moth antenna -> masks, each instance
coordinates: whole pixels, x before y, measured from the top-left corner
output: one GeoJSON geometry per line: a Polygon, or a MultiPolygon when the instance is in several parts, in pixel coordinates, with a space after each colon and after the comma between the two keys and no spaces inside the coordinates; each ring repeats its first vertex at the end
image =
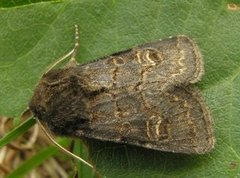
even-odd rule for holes
{"type": "Polygon", "coordinates": [[[47,131],[39,119],[36,119],[38,123],[44,132],[47,136],[53,143],[54,144],[62,151],[68,155],[74,158],[75,159],[79,160],[80,161],[90,167],[93,168],[93,165],[92,165],[80,157],[72,153],[63,147],[55,141],[50,133],[50,132],[47,131]]]}
{"type": "Polygon", "coordinates": [[[79,34],[78,25],[75,25],[75,39],[74,48],[69,52],[63,56],[58,59],[57,60],[57,61],[50,66],[44,74],[46,74],[53,69],[56,65],[60,63],[64,60],[70,56],[71,56],[71,58],[67,65],[67,66],[71,66],[76,65],[78,64],[75,58],[79,47],[79,34]]]}
{"type": "Polygon", "coordinates": [[[72,62],[75,66],[77,64],[76,57],[80,44],[79,46],[79,30],[78,25],[75,25],[75,43],[74,47],[73,52],[71,55],[71,58],[68,65],[72,65],[72,62]]]}

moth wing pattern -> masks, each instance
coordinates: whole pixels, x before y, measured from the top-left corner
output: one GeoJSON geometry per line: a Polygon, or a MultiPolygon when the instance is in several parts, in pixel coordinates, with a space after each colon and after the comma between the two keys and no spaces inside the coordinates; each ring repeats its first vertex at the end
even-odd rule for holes
{"type": "Polygon", "coordinates": [[[106,57],[94,62],[79,66],[77,71],[79,79],[82,83],[82,87],[87,91],[93,91],[100,90],[103,88],[108,89],[123,88],[125,87],[139,85],[139,89],[143,90],[146,88],[156,88],[157,86],[159,91],[165,91],[176,85],[195,83],[200,80],[204,72],[204,69],[201,54],[195,42],[186,36],[177,36],[169,39],[156,41],[151,43],[145,44],[135,48],[114,54],[109,57],[106,57]]]}
{"type": "Polygon", "coordinates": [[[29,107],[36,117],[47,124],[51,131],[59,135],[92,138],[96,139],[130,144],[157,150],[182,153],[195,153],[200,154],[208,152],[213,148],[215,140],[214,139],[210,114],[199,91],[189,86],[190,84],[195,83],[200,80],[204,72],[203,63],[200,52],[197,46],[191,39],[186,36],[178,36],[171,38],[157,41],[139,46],[135,48],[120,52],[93,62],[81,65],[69,65],[63,68],[51,70],[44,74],[35,90],[31,101],[29,107]]]}
{"type": "Polygon", "coordinates": [[[126,96],[122,96],[98,104],[93,107],[91,115],[93,119],[90,124],[90,129],[86,129],[83,135],[82,130],[76,132],[76,136],[85,136],[89,138],[94,138],[102,140],[125,143],[162,151],[184,153],[195,153],[200,154],[208,152],[212,149],[214,144],[213,131],[211,127],[208,127],[212,124],[209,113],[198,90],[193,88],[189,88],[175,87],[174,90],[163,93],[147,90],[142,93],[134,94],[126,96]]]}

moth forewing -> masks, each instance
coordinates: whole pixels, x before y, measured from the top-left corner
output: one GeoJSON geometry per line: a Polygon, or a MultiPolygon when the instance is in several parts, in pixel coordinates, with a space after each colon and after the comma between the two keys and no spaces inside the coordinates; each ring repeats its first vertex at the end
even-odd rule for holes
{"type": "MultiPolygon", "coordinates": [[[[215,142],[212,127],[208,127],[212,124],[210,115],[201,95],[197,89],[188,87],[175,87],[173,90],[161,93],[149,90],[142,91],[138,94],[130,93],[125,97],[115,97],[116,103],[119,111],[115,112],[114,113],[114,108],[110,107],[106,104],[91,105],[92,113],[94,119],[89,126],[91,131],[82,132],[82,128],[75,133],[79,137],[83,136],[103,140],[131,144],[157,150],[170,152],[187,153],[187,154],[194,153],[201,154],[209,152],[213,147],[215,142]],[[113,118],[110,121],[109,118],[113,118]]],[[[110,100],[105,102],[114,105],[110,100]]],[[[107,98],[103,98],[104,101],[107,98]]]]}
{"type": "Polygon", "coordinates": [[[78,78],[82,83],[82,88],[88,91],[95,91],[103,89],[114,90],[112,89],[131,87],[137,87],[141,90],[152,88],[162,91],[167,90],[176,85],[187,85],[190,83],[194,83],[202,78],[204,69],[200,51],[194,42],[188,37],[183,35],[159,41],[160,40],[137,47],[105,57],[93,62],[79,66],[77,72],[78,78]]]}

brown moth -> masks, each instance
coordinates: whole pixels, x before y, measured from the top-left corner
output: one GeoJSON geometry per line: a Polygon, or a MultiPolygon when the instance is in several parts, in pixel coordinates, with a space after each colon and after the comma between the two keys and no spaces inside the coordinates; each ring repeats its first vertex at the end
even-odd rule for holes
{"type": "Polygon", "coordinates": [[[199,91],[195,88],[191,87],[191,84],[195,83],[201,79],[204,69],[202,58],[199,49],[193,40],[186,36],[178,36],[149,43],[124,51],[116,53],[111,55],[83,65],[79,65],[75,62],[76,49],[79,43],[76,43],[73,51],[69,54],[72,58],[68,65],[59,69],[52,69],[43,75],[35,91],[29,106],[31,110],[38,119],[47,124],[51,131],[59,135],[74,137],[82,137],[135,145],[151,149],[169,152],[185,153],[190,154],[192,153],[201,154],[209,152],[214,146],[215,141],[212,126],[212,120],[208,109],[199,91]]]}

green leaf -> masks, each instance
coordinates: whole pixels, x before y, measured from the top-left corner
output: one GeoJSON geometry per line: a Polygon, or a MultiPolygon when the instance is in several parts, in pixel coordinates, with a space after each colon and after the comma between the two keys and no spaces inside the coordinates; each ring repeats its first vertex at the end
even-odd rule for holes
{"type": "Polygon", "coordinates": [[[48,1],[58,1],[56,0],[1,0],[0,3],[0,7],[5,8],[9,8],[13,7],[26,5],[34,3],[38,3],[48,1]]]}
{"type": "MultiPolygon", "coordinates": [[[[89,177],[87,178],[92,178],[94,177],[94,173],[93,169],[79,161],[75,160],[76,162],[77,169],[78,173],[78,178],[89,177]]],[[[83,142],[79,140],[75,140],[74,143],[74,154],[78,155],[79,156],[85,160],[89,162],[88,160],[89,154],[87,149],[83,142]]]]}
{"type": "Polygon", "coordinates": [[[16,127],[5,135],[0,139],[0,148],[1,148],[15,139],[20,136],[24,133],[36,123],[36,120],[32,118],[29,119],[22,123],[18,126],[16,127]]]}
{"type": "Polygon", "coordinates": [[[91,146],[92,158],[101,174],[110,177],[235,177],[240,177],[240,116],[240,41],[240,5],[236,4],[236,8],[228,9],[228,3],[240,3],[239,1],[221,0],[212,1],[206,0],[156,0],[152,1],[146,0],[94,0],[90,1],[84,0],[67,0],[61,3],[38,3],[20,7],[0,10],[0,68],[1,72],[0,79],[0,115],[17,116],[26,108],[33,92],[34,87],[48,66],[58,58],[72,49],[74,41],[74,24],[78,24],[80,28],[80,49],[77,59],[82,63],[148,42],[161,38],[183,34],[190,36],[195,40],[201,49],[205,64],[205,74],[199,86],[211,111],[214,122],[214,128],[217,142],[215,150],[209,154],[200,156],[194,155],[190,156],[153,151],[135,147],[109,143],[93,142],[91,146]]]}

